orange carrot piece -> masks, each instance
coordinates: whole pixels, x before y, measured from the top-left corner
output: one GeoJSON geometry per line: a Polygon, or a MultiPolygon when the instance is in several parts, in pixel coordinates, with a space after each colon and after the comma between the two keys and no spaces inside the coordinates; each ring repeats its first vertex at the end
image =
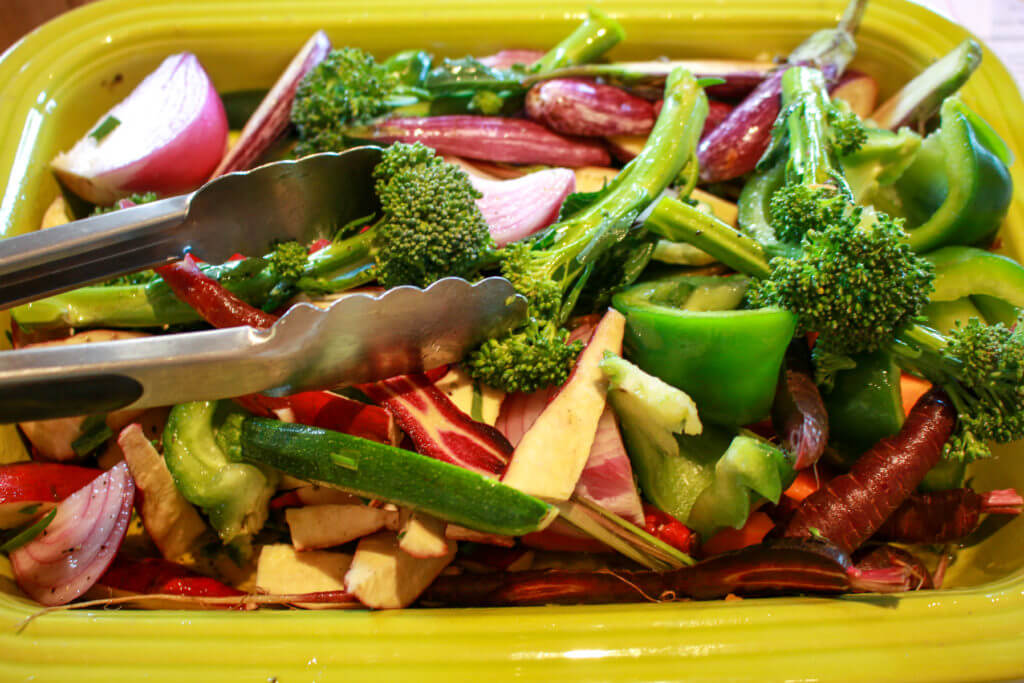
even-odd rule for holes
{"type": "Polygon", "coordinates": [[[811,467],[800,471],[790,486],[784,493],[786,497],[791,499],[796,502],[800,502],[820,488],[821,478],[811,467]]]}
{"type": "Polygon", "coordinates": [[[902,372],[900,382],[903,408],[905,415],[908,415],[916,402],[922,396],[932,387],[931,383],[915,376],[902,372]]]}
{"type": "Polygon", "coordinates": [[[745,525],[740,529],[727,528],[719,531],[702,546],[703,556],[711,556],[743,548],[760,543],[775,526],[774,521],[764,512],[755,511],[751,513],[745,525]]]}

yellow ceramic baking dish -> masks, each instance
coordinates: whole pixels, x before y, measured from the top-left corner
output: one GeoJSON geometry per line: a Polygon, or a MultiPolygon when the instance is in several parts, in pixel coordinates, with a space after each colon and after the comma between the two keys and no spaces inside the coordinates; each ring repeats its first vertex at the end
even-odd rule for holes
{"type": "MultiPolygon", "coordinates": [[[[953,589],[894,597],[801,598],[619,606],[371,612],[192,612],[84,611],[45,615],[17,634],[18,625],[38,608],[18,595],[5,560],[0,565],[0,680],[138,681],[465,680],[631,680],[712,679],[956,680],[1024,678],[1024,519],[1017,519],[962,553],[949,574],[953,589]]],[[[300,44],[316,29],[325,28],[336,44],[355,44],[381,54],[418,46],[445,55],[482,54],[508,47],[546,48],[566,33],[587,8],[580,0],[395,0],[372,4],[362,0],[109,0],[74,11],[26,37],[0,58],[0,230],[9,235],[34,229],[57,190],[46,163],[172,51],[194,51],[222,91],[268,86],[300,44]]],[[[834,0],[614,0],[597,4],[620,19],[629,34],[615,57],[692,56],[745,57],[786,52],[812,30],[834,23],[841,8],[834,0]]],[[[872,0],[859,36],[860,51],[854,66],[878,76],[885,95],[965,37],[966,31],[904,0],[872,0]]],[[[1020,157],[1024,147],[1024,105],[1010,75],[989,52],[965,91],[964,98],[998,130],[1020,157]]],[[[1024,487],[1024,449],[1011,447],[973,471],[979,488],[1024,487]]],[[[1012,169],[1017,191],[1004,234],[1006,249],[1019,258],[1024,252],[1024,168],[1018,160],[1012,169]]],[[[0,462],[24,458],[24,451],[12,428],[0,431],[0,462]]]]}

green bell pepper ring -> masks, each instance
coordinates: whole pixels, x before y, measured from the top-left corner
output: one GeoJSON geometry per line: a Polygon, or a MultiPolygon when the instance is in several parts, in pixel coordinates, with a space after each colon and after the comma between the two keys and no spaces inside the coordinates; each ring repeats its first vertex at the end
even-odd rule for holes
{"type": "MultiPolygon", "coordinates": [[[[894,132],[872,129],[862,149],[841,159],[846,178],[858,203],[871,205],[894,216],[905,218],[911,248],[921,253],[949,245],[966,245],[982,243],[995,235],[1006,216],[1012,196],[1012,182],[1007,165],[1012,158],[1005,144],[988,124],[956,97],[949,97],[941,107],[939,128],[922,141],[916,134],[906,129],[894,132]]],[[[767,216],[770,196],[784,183],[784,166],[778,165],[756,174],[745,185],[739,201],[739,224],[742,230],[768,247],[777,241],[767,216]]]]}
{"type": "Polygon", "coordinates": [[[684,391],[695,400],[702,421],[734,426],[752,423],[766,416],[770,410],[785,350],[795,331],[796,317],[781,309],[738,310],[749,281],[743,276],[716,277],[680,275],[635,285],[615,295],[612,303],[627,319],[624,343],[628,357],[643,370],[684,391]]]}
{"type": "Polygon", "coordinates": [[[1005,149],[993,144],[989,129],[980,133],[975,124],[977,117],[957,97],[950,97],[944,102],[940,111],[941,127],[926,138],[913,162],[891,187],[893,203],[901,208],[901,212],[889,211],[906,218],[910,245],[915,251],[924,252],[949,245],[981,243],[992,238],[1004,220],[1012,198],[1012,179],[1002,158],[1005,149]]]}
{"type": "Polygon", "coordinates": [[[936,276],[930,302],[923,311],[932,327],[946,333],[958,323],[964,323],[972,317],[976,317],[990,324],[998,323],[1013,324],[1024,305],[1024,266],[1004,256],[980,249],[968,247],[946,247],[930,253],[926,256],[934,265],[936,276]]]}

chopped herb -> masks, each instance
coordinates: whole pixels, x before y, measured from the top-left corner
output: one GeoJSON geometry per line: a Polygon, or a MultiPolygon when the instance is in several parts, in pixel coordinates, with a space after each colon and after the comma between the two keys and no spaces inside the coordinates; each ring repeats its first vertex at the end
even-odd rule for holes
{"type": "Polygon", "coordinates": [[[343,468],[355,471],[358,471],[358,466],[356,460],[348,456],[337,454],[330,454],[329,459],[335,464],[343,468]]]}
{"type": "Polygon", "coordinates": [[[81,426],[79,435],[71,444],[72,448],[77,455],[82,456],[86,455],[100,446],[113,436],[113,432],[106,423],[106,414],[92,415],[84,420],[81,426]]]}
{"type": "Polygon", "coordinates": [[[99,142],[100,142],[121,124],[120,120],[113,116],[108,115],[94,130],[87,135],[99,142]]]}
{"type": "Polygon", "coordinates": [[[2,545],[0,545],[0,552],[9,553],[21,547],[34,539],[47,528],[54,518],[57,512],[56,507],[44,517],[26,528],[8,540],[2,545]]]}

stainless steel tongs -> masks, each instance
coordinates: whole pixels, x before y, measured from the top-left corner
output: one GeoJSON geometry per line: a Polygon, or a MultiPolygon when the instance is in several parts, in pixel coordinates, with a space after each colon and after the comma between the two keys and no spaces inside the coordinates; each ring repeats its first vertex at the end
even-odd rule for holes
{"type": "Polygon", "coordinates": [[[324,310],[310,304],[296,304],[268,330],[241,327],[99,343],[34,348],[0,353],[0,423],[102,413],[121,408],[143,408],[199,400],[226,398],[259,392],[275,395],[372,381],[453,363],[484,339],[510,329],[524,318],[527,304],[506,279],[494,277],[472,284],[460,278],[444,278],[425,289],[399,286],[378,296],[356,293],[336,301],[324,310]]]}
{"type": "Polygon", "coordinates": [[[307,244],[320,237],[331,238],[339,226],[373,213],[379,208],[373,188],[372,170],[381,158],[380,148],[366,146],[339,153],[318,154],[295,161],[281,161],[214,179],[195,192],[105,214],[20,236],[0,240],[0,310],[114,276],[172,262],[191,252],[207,262],[221,263],[236,253],[261,254],[268,252],[275,241],[295,239],[307,244]]]}

